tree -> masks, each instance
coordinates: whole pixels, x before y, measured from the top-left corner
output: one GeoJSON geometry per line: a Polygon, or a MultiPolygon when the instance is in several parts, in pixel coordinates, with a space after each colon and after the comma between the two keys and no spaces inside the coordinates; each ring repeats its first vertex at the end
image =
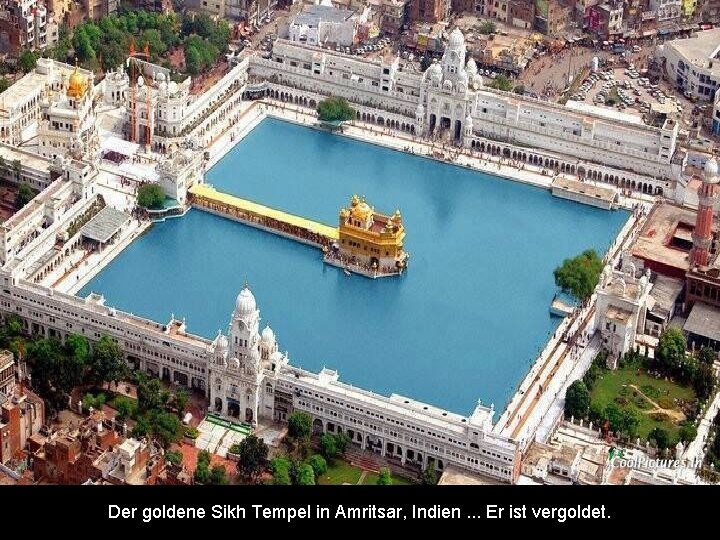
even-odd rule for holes
{"type": "Polygon", "coordinates": [[[523,84],[519,84],[514,87],[513,92],[517,94],[522,95],[525,93],[525,87],[523,84]]]}
{"type": "Polygon", "coordinates": [[[211,477],[209,466],[211,458],[210,453],[206,450],[201,450],[198,454],[196,466],[194,473],[194,480],[199,483],[206,484],[210,483],[211,477]]]}
{"type": "Polygon", "coordinates": [[[637,436],[638,430],[641,420],[640,412],[630,406],[629,408],[623,409],[621,413],[622,417],[621,422],[621,432],[632,438],[637,436]]]}
{"type": "Polygon", "coordinates": [[[686,339],[681,329],[674,327],[668,327],[660,336],[656,353],[656,357],[660,368],[667,373],[679,367],[685,358],[687,346],[686,339]]]}
{"type": "Polygon", "coordinates": [[[420,62],[420,68],[421,72],[425,72],[432,64],[432,59],[429,55],[425,55],[421,57],[420,62]]]}
{"type": "Polygon", "coordinates": [[[656,427],[649,433],[648,438],[649,440],[654,441],[658,449],[665,449],[669,447],[671,443],[670,434],[664,429],[660,427],[656,427]]]}
{"type": "Polygon", "coordinates": [[[314,454],[306,461],[312,468],[314,472],[315,478],[322,476],[327,470],[327,464],[326,460],[322,456],[318,454],[314,454]]]}
{"type": "Polygon", "coordinates": [[[175,392],[174,399],[174,403],[180,417],[182,418],[185,408],[189,400],[189,396],[188,392],[183,389],[179,389],[175,392]]]}
{"type": "Polygon", "coordinates": [[[20,54],[17,61],[18,66],[24,73],[28,73],[34,69],[37,63],[38,55],[33,51],[29,49],[24,49],[20,54]]]}
{"type": "Polygon", "coordinates": [[[6,90],[10,87],[10,82],[4,77],[0,77],[0,93],[5,91],[6,90]]]}
{"type": "Polygon", "coordinates": [[[326,460],[331,461],[335,458],[338,453],[336,437],[334,435],[327,433],[320,436],[320,450],[322,455],[326,460]]]}
{"type": "Polygon", "coordinates": [[[688,443],[694,440],[697,436],[697,428],[692,422],[686,422],[681,425],[679,432],[679,439],[685,443],[688,443]]]}
{"type": "Polygon", "coordinates": [[[714,368],[711,364],[703,363],[699,365],[693,381],[693,387],[699,400],[706,400],[711,396],[717,382],[717,378],[714,371],[714,368]]]}
{"type": "Polygon", "coordinates": [[[224,465],[217,465],[213,466],[210,472],[210,485],[227,485],[229,482],[229,480],[226,469],[224,465]]]}
{"type": "Polygon", "coordinates": [[[165,194],[162,188],[157,183],[145,183],[138,188],[137,195],[137,203],[139,207],[150,209],[159,209],[163,208],[165,198],[165,194]]]}
{"type": "Polygon", "coordinates": [[[266,462],[268,453],[268,447],[263,440],[253,435],[249,435],[238,444],[238,454],[239,456],[237,464],[238,473],[246,478],[251,480],[261,472],[266,462]]]}
{"type": "Polygon", "coordinates": [[[577,418],[585,418],[589,412],[590,402],[590,394],[583,380],[576,380],[567,388],[565,399],[565,416],[573,416],[577,418]]]}
{"type": "Polygon", "coordinates": [[[288,418],[288,433],[291,438],[297,440],[304,440],[309,439],[312,431],[312,420],[311,416],[304,412],[300,411],[294,411],[288,418]]]}
{"type": "Polygon", "coordinates": [[[177,451],[169,451],[165,453],[165,460],[169,463],[175,465],[180,465],[182,462],[182,456],[181,452],[177,451]]]}
{"type": "Polygon", "coordinates": [[[509,92],[513,89],[513,84],[511,80],[507,76],[503,74],[499,74],[496,78],[491,80],[490,87],[497,90],[509,92]]]}
{"type": "Polygon", "coordinates": [[[141,412],[145,412],[158,409],[161,407],[160,395],[161,389],[161,384],[158,379],[150,377],[144,373],[140,372],[137,375],[137,385],[138,407],[141,412]]]}
{"type": "Polygon", "coordinates": [[[492,21],[487,20],[482,22],[479,26],[478,31],[482,34],[486,35],[495,33],[496,29],[496,24],[492,21]]]}
{"type": "Polygon", "coordinates": [[[122,422],[129,418],[133,417],[137,411],[137,405],[135,401],[125,396],[117,396],[111,404],[117,410],[116,419],[117,421],[122,422]]]}
{"type": "Polygon", "coordinates": [[[27,183],[21,182],[18,187],[15,199],[15,209],[18,210],[22,209],[25,205],[29,203],[35,196],[34,192],[27,183]]]}
{"type": "Polygon", "coordinates": [[[609,403],[605,408],[603,412],[603,416],[605,420],[609,422],[612,431],[617,432],[621,432],[623,427],[623,414],[621,410],[613,403],[609,403]]]}
{"type": "Polygon", "coordinates": [[[318,117],[322,122],[335,123],[340,123],[355,118],[355,112],[350,106],[345,98],[339,97],[329,97],[319,102],[317,109],[318,117]]]}
{"type": "Polygon", "coordinates": [[[379,475],[377,481],[377,485],[392,485],[392,477],[390,472],[387,467],[382,467],[379,472],[379,475]]]}
{"type": "Polygon", "coordinates": [[[273,485],[291,485],[290,473],[291,463],[287,457],[283,456],[279,456],[271,462],[271,468],[273,476],[273,485]]]}
{"type": "Polygon", "coordinates": [[[153,436],[163,444],[166,448],[171,444],[178,441],[182,435],[182,426],[180,421],[176,415],[166,412],[158,412],[151,415],[153,419],[151,426],[153,436]]]}
{"type": "Polygon", "coordinates": [[[717,358],[717,353],[711,348],[706,346],[701,348],[698,352],[697,357],[699,362],[707,364],[712,365],[717,358]]]}
{"type": "Polygon", "coordinates": [[[297,474],[297,481],[298,485],[315,485],[315,475],[312,467],[308,464],[303,464],[298,467],[297,474]]]}
{"type": "Polygon", "coordinates": [[[585,300],[591,296],[599,280],[603,267],[603,263],[601,259],[594,250],[586,250],[581,254],[571,259],[565,259],[562,264],[554,270],[555,283],[565,292],[572,295],[579,300],[585,300]]]}
{"type": "Polygon", "coordinates": [[[91,355],[90,346],[89,342],[85,336],[72,333],[67,336],[64,347],[66,354],[74,358],[80,363],[85,365],[89,364],[91,355]]]}
{"type": "Polygon", "coordinates": [[[437,484],[438,480],[438,476],[435,467],[434,462],[430,462],[430,463],[423,472],[421,478],[421,484],[426,485],[433,485],[437,484]]]}
{"type": "Polygon", "coordinates": [[[335,435],[335,441],[337,452],[342,455],[345,451],[347,446],[350,442],[349,436],[346,433],[342,432],[335,435]]]}
{"type": "Polygon", "coordinates": [[[91,369],[94,379],[97,383],[104,382],[113,382],[117,383],[127,372],[127,365],[125,362],[123,352],[118,343],[111,337],[107,335],[103,335],[95,346],[93,350],[91,369]]]}

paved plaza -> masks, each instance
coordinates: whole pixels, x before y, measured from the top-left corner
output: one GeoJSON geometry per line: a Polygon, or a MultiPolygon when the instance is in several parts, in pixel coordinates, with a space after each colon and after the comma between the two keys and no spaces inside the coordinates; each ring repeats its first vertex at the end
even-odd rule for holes
{"type": "Polygon", "coordinates": [[[251,429],[245,425],[237,424],[222,420],[212,415],[208,415],[198,426],[199,435],[195,442],[196,448],[225,457],[233,445],[240,442],[251,433],[251,429]]]}

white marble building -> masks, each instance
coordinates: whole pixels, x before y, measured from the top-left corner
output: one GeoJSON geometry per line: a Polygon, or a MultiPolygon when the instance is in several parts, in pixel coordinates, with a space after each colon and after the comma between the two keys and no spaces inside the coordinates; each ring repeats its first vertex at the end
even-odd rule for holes
{"type": "Polygon", "coordinates": [[[355,107],[358,120],[375,123],[407,134],[437,137],[464,146],[560,171],[608,182],[615,186],[671,196],[681,169],[672,162],[676,149],[678,126],[671,118],[649,126],[640,120],[630,122],[608,110],[580,110],[515,94],[483,88],[474,61],[467,58],[463,34],[457,29],[451,33],[449,44],[441,61],[433,65],[423,74],[403,70],[398,58],[365,59],[277,39],[270,59],[251,57],[249,67],[250,80],[246,92],[312,107],[325,96],[335,95],[347,98],[355,107]]]}
{"type": "Polygon", "coordinates": [[[623,355],[634,350],[637,335],[644,333],[648,302],[652,285],[649,279],[649,269],[638,278],[636,272],[634,264],[630,264],[625,271],[613,270],[608,266],[604,269],[596,289],[597,299],[595,321],[595,329],[600,332],[603,347],[608,351],[612,362],[616,361],[623,355]]]}

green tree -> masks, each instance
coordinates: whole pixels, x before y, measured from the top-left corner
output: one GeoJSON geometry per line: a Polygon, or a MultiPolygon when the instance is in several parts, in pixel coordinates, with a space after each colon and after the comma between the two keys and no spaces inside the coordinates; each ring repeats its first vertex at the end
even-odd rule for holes
{"type": "Polygon", "coordinates": [[[37,62],[38,56],[35,52],[29,49],[24,49],[20,54],[18,58],[17,63],[18,67],[25,73],[29,73],[30,71],[34,70],[37,62]]]}
{"type": "Polygon", "coordinates": [[[177,410],[180,417],[182,418],[186,406],[189,400],[189,395],[187,391],[183,389],[179,389],[175,392],[174,399],[174,405],[177,410]]]}
{"type": "Polygon", "coordinates": [[[65,351],[65,354],[74,358],[80,363],[85,365],[89,364],[91,356],[90,344],[86,337],[72,333],[67,336],[64,347],[65,351]]]}
{"type": "Polygon", "coordinates": [[[613,403],[609,403],[605,408],[603,413],[604,419],[608,421],[610,425],[611,430],[615,432],[621,432],[623,428],[623,414],[619,407],[613,403]]]}
{"type": "Polygon", "coordinates": [[[377,485],[392,485],[392,477],[390,472],[387,467],[382,467],[379,472],[379,475],[377,481],[377,485]]]}
{"type": "Polygon", "coordinates": [[[22,319],[18,315],[13,313],[8,315],[5,320],[4,328],[5,328],[8,336],[12,337],[16,337],[22,335],[23,326],[22,319]]]}
{"type": "Polygon", "coordinates": [[[681,329],[674,327],[668,327],[660,336],[656,352],[656,356],[659,367],[665,372],[668,373],[678,368],[685,359],[687,346],[686,339],[681,329]]]}
{"type": "Polygon", "coordinates": [[[336,436],[328,433],[324,433],[326,434],[321,435],[319,443],[320,443],[320,450],[322,455],[326,460],[331,461],[336,457],[338,453],[336,436]]]}
{"type": "Polygon", "coordinates": [[[424,72],[432,65],[432,59],[429,55],[425,55],[421,57],[420,62],[420,69],[423,73],[424,72]]]}
{"type": "Polygon", "coordinates": [[[308,464],[303,464],[298,467],[297,474],[297,481],[298,485],[315,485],[315,475],[312,467],[308,464]]]}
{"type": "Polygon", "coordinates": [[[682,442],[688,443],[694,440],[697,436],[697,427],[693,423],[689,422],[684,422],[681,426],[679,432],[679,437],[682,442]]]}
{"type": "Polygon", "coordinates": [[[621,432],[632,438],[637,436],[641,420],[640,414],[636,409],[629,407],[621,411],[622,418],[621,423],[621,432]]]}
{"type": "Polygon", "coordinates": [[[422,474],[421,479],[421,484],[426,485],[433,485],[437,484],[438,480],[438,475],[435,468],[434,462],[430,462],[430,463],[425,469],[422,474]]]}
{"type": "Polygon", "coordinates": [[[335,443],[338,454],[343,454],[345,451],[349,443],[351,442],[349,437],[346,433],[342,432],[335,435],[335,443]]]}
{"type": "Polygon", "coordinates": [[[152,427],[148,418],[144,416],[140,416],[137,420],[135,425],[131,433],[132,437],[138,439],[145,437],[149,437],[152,432],[152,427]]]}
{"type": "Polygon", "coordinates": [[[291,485],[290,471],[291,463],[287,457],[283,456],[280,456],[272,460],[271,464],[271,468],[273,476],[273,485],[291,485]]]}
{"type": "Polygon", "coordinates": [[[91,366],[91,371],[94,379],[97,383],[104,382],[118,382],[127,374],[127,365],[125,362],[123,352],[118,343],[111,337],[107,335],[103,335],[95,345],[93,351],[91,366]]]}
{"type": "Polygon", "coordinates": [[[210,485],[227,485],[229,482],[229,480],[226,469],[224,465],[217,465],[213,466],[210,472],[210,485]]]}
{"type": "Polygon", "coordinates": [[[697,357],[699,362],[707,364],[712,365],[717,358],[717,353],[711,348],[706,346],[701,348],[698,352],[697,357]]]}
{"type": "Polygon", "coordinates": [[[324,457],[318,454],[314,454],[306,461],[312,468],[314,472],[315,478],[318,478],[324,474],[327,470],[327,463],[324,457]]]}
{"type": "Polygon", "coordinates": [[[603,263],[601,259],[594,250],[586,250],[581,254],[571,259],[565,259],[562,264],[554,270],[555,283],[565,292],[572,295],[579,300],[585,300],[591,296],[599,280],[603,267],[603,263]]]}
{"type": "Polygon", "coordinates": [[[590,402],[590,394],[583,380],[575,380],[568,388],[566,392],[565,403],[565,416],[573,416],[577,418],[585,418],[589,412],[590,402]]]}
{"type": "Polygon", "coordinates": [[[249,435],[238,444],[238,452],[239,456],[237,464],[237,469],[239,474],[244,477],[251,480],[255,478],[263,469],[267,460],[268,451],[268,447],[263,440],[253,435],[249,435]]]}
{"type": "Polygon", "coordinates": [[[182,462],[182,456],[181,452],[177,451],[169,451],[165,453],[165,460],[169,463],[175,465],[180,465],[182,462]]]}
{"type": "Polygon", "coordinates": [[[201,450],[198,454],[195,471],[194,472],[194,480],[199,483],[204,484],[209,484],[211,481],[211,475],[209,466],[211,458],[210,453],[206,450],[201,450]]]}
{"type": "Polygon", "coordinates": [[[699,365],[693,381],[693,387],[699,400],[707,400],[712,394],[717,382],[717,378],[712,365],[705,363],[699,365]]]}
{"type": "Polygon", "coordinates": [[[161,405],[160,395],[161,391],[161,383],[158,379],[150,377],[146,374],[138,371],[137,378],[137,385],[138,407],[141,412],[145,412],[160,409],[161,405]]]}
{"type": "Polygon", "coordinates": [[[165,201],[165,194],[162,188],[157,183],[145,183],[138,188],[137,195],[137,203],[139,207],[150,209],[162,209],[165,201]]]}
{"type": "Polygon", "coordinates": [[[182,436],[182,425],[176,415],[166,412],[157,412],[151,415],[152,419],[152,433],[154,437],[162,443],[166,449],[171,444],[178,441],[182,436]]]}
{"type": "Polygon", "coordinates": [[[507,76],[503,74],[499,74],[496,78],[492,80],[489,86],[494,89],[502,91],[508,92],[512,91],[513,87],[513,83],[507,76]]]}
{"type": "Polygon", "coordinates": [[[25,205],[29,203],[35,196],[34,192],[27,183],[21,182],[18,187],[15,199],[15,209],[18,210],[22,209],[25,205]]]}
{"type": "Polygon", "coordinates": [[[481,34],[489,35],[495,33],[496,29],[496,25],[493,21],[485,20],[479,25],[478,30],[481,34]]]}
{"type": "Polygon", "coordinates": [[[648,439],[655,442],[656,446],[660,449],[665,449],[671,446],[671,440],[670,435],[666,429],[660,427],[656,427],[648,434],[648,439]]]}
{"type": "Polygon", "coordinates": [[[319,102],[317,109],[318,117],[322,122],[337,123],[352,120],[355,116],[355,112],[344,97],[329,97],[319,102]]]}
{"type": "Polygon", "coordinates": [[[309,439],[312,431],[312,420],[311,416],[304,412],[300,411],[294,411],[288,418],[288,434],[292,439],[297,440],[309,439]]]}
{"type": "Polygon", "coordinates": [[[131,418],[137,413],[137,402],[130,398],[125,396],[117,396],[113,401],[111,405],[117,410],[116,419],[117,421],[122,422],[129,418],[131,418]]]}
{"type": "Polygon", "coordinates": [[[517,94],[522,95],[525,93],[525,86],[522,84],[518,84],[513,88],[513,92],[517,94]]]}
{"type": "Polygon", "coordinates": [[[5,91],[6,90],[10,87],[10,81],[4,77],[0,77],[0,93],[5,91]]]}

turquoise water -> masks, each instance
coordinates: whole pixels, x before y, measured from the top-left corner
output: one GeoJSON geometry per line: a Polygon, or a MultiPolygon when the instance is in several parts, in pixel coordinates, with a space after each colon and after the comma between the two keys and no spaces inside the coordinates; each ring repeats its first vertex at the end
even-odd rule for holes
{"type": "Polygon", "coordinates": [[[208,181],[219,189],[334,225],[338,210],[357,191],[379,209],[389,212],[400,206],[407,230],[406,248],[412,255],[408,272],[400,278],[376,280],[344,275],[342,271],[322,264],[319,250],[196,210],[159,224],[125,250],[79,293],[102,292],[110,305],[164,322],[172,314],[187,317],[188,330],[209,337],[226,330],[235,298],[247,276],[265,321],[271,323],[283,350],[289,350],[291,362],[316,371],[326,366],[339,370],[342,380],[384,393],[396,392],[462,413],[470,413],[478,398],[502,408],[560,320],[549,315],[549,304],[556,292],[551,271],[561,260],[591,246],[604,252],[628,217],[625,211],[608,212],[555,198],[547,191],[274,120],[266,120],[208,173],[208,181]]]}

